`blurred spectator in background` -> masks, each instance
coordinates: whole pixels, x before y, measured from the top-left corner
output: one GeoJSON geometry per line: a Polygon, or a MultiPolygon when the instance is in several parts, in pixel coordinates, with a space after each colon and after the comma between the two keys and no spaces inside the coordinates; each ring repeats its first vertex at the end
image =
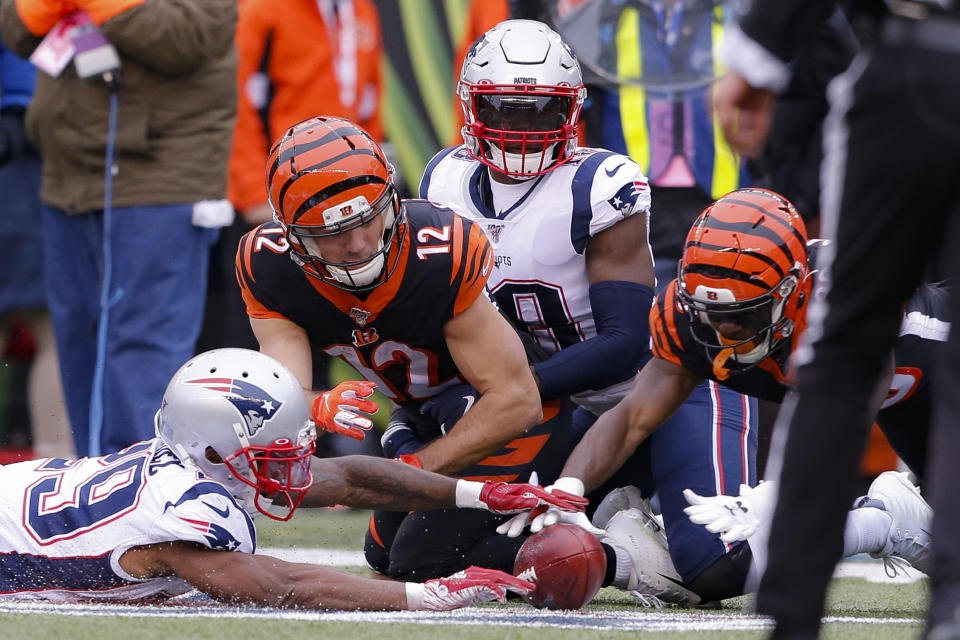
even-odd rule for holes
{"type": "Polygon", "coordinates": [[[250,228],[271,219],[263,175],[270,143],[291,125],[319,114],[344,117],[360,125],[379,142],[385,139],[379,113],[382,89],[380,21],[372,0],[289,0],[279,5],[273,0],[245,0],[239,17],[236,37],[239,60],[238,77],[240,91],[229,177],[229,198],[250,228]]]}
{"type": "Polygon", "coordinates": [[[793,62],[791,79],[774,110],[771,132],[762,154],[756,159],[748,160],[748,170],[755,183],[772,189],[792,202],[804,218],[810,237],[819,237],[820,191],[820,166],[823,155],[822,132],[824,119],[829,109],[826,91],[828,82],[848,67],[857,49],[856,39],[844,14],[838,9],[818,30],[813,38],[802,46],[793,62]]]}
{"type": "MultiPolygon", "coordinates": [[[[456,46],[456,57],[454,61],[454,74],[453,87],[457,86],[464,60],[476,41],[497,24],[513,17],[533,18],[529,16],[519,16],[511,15],[511,3],[506,0],[471,0],[468,10],[467,21],[460,41],[456,46]]],[[[454,135],[450,140],[446,141],[448,146],[456,146],[462,143],[461,130],[464,124],[464,118],[459,98],[456,94],[452,105],[456,127],[454,135]]]]}
{"type": "Polygon", "coordinates": [[[169,377],[193,352],[201,323],[210,245],[220,225],[231,222],[232,210],[225,200],[227,164],[236,106],[236,58],[233,46],[237,0],[195,0],[189,3],[160,0],[1,0],[0,17],[3,41],[16,53],[28,57],[51,30],[71,12],[84,11],[118,51],[123,82],[109,86],[96,77],[82,79],[72,64],[55,76],[38,73],[34,97],[26,113],[26,129],[42,160],[42,191],[47,298],[57,342],[64,390],[78,454],[94,456],[152,437],[152,417],[169,377]],[[117,114],[115,132],[109,124],[112,112],[117,114]],[[108,164],[107,155],[115,141],[115,155],[108,164]]]}
{"type": "Polygon", "coordinates": [[[73,444],[65,409],[52,326],[46,308],[43,285],[43,258],[40,193],[41,161],[26,138],[23,119],[34,88],[35,72],[30,63],[12,54],[0,42],[0,192],[4,195],[0,213],[0,243],[5,248],[0,254],[0,273],[4,274],[0,291],[0,358],[6,353],[8,340],[14,337],[11,321],[16,313],[29,329],[36,347],[28,383],[27,401],[32,432],[32,449],[37,456],[73,457],[73,444]]]}
{"type": "MultiPolygon", "coordinates": [[[[384,137],[380,116],[380,105],[383,92],[381,31],[378,11],[371,0],[291,0],[280,5],[270,0],[244,0],[241,4],[237,28],[239,102],[229,167],[228,197],[239,215],[214,248],[204,330],[197,350],[228,346],[257,348],[234,275],[236,249],[241,235],[272,218],[262,175],[271,141],[290,126],[317,114],[343,116],[361,124],[380,142],[384,137]]],[[[318,375],[325,379],[329,362],[323,353],[316,360],[318,375]]]]}
{"type": "MultiPolygon", "coordinates": [[[[808,226],[815,232],[819,213],[819,166],[822,155],[821,127],[827,108],[825,93],[826,83],[850,63],[856,44],[848,24],[839,10],[800,53],[788,92],[776,110],[774,132],[762,155],[749,164],[731,150],[721,134],[713,105],[713,82],[723,70],[718,56],[724,22],[730,18],[727,3],[710,0],[594,0],[582,2],[557,2],[552,17],[559,31],[579,55],[588,89],[588,99],[584,107],[585,144],[624,153],[639,163],[650,178],[652,196],[650,237],[654,255],[659,292],[675,277],[686,234],[693,221],[711,201],[738,187],[763,186],[783,194],[795,203],[808,226]]],[[[775,406],[761,401],[758,467],[763,470],[775,406]]]]}
{"type": "MultiPolygon", "coordinates": [[[[232,226],[226,230],[213,252],[205,327],[198,349],[234,346],[259,348],[250,326],[235,275],[235,258],[239,240],[247,231],[272,219],[263,177],[270,143],[293,124],[317,115],[341,116],[359,124],[379,142],[384,142],[384,129],[381,119],[381,102],[384,91],[381,27],[378,9],[372,0],[289,0],[279,5],[275,0],[243,0],[239,14],[237,32],[239,103],[229,170],[228,197],[239,215],[232,226]]],[[[375,437],[366,442],[343,439],[324,439],[319,442],[322,451],[334,445],[338,453],[379,453],[375,437]]],[[[314,379],[322,388],[329,385],[331,358],[321,351],[313,352],[314,379]]]]}
{"type": "Polygon", "coordinates": [[[747,183],[741,162],[718,133],[711,104],[710,82],[720,73],[715,55],[724,17],[723,9],[713,0],[651,2],[647,0],[605,0],[576,10],[573,15],[587,15],[600,45],[588,52],[582,38],[561,17],[559,31],[569,40],[594,79],[584,111],[587,145],[600,147],[628,155],[642,166],[650,179],[652,200],[650,237],[654,255],[659,291],[674,278],[686,234],[698,214],[717,198],[747,183]]]}

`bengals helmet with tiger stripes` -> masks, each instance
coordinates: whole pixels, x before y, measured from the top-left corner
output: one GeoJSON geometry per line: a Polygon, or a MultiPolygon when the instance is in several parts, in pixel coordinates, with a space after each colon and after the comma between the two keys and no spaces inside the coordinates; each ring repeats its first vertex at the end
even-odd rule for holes
{"type": "Polygon", "coordinates": [[[278,139],[269,153],[266,171],[268,198],[276,221],[283,229],[291,247],[291,257],[306,274],[341,289],[353,292],[367,291],[386,281],[396,268],[402,252],[404,213],[393,179],[394,170],[378,144],[360,127],[344,119],[320,116],[293,125],[278,139]],[[385,215],[382,237],[374,254],[361,260],[346,262],[333,262],[324,258],[309,240],[343,234],[374,221],[381,214],[385,215]]]}
{"type": "Polygon", "coordinates": [[[810,297],[813,282],[806,249],[807,237],[804,221],[791,203],[779,194],[763,189],[748,188],[737,190],[727,194],[706,208],[699,216],[688,234],[678,272],[677,292],[682,302],[689,308],[694,338],[727,367],[732,363],[748,368],[757,364],[779,347],[801,333],[805,326],[806,305],[810,297]]]}

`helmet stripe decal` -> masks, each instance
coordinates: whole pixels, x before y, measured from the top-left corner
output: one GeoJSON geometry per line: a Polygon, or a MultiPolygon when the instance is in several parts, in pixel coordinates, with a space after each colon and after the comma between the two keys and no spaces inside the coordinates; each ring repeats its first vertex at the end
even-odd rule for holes
{"type": "Polygon", "coordinates": [[[371,150],[367,149],[357,149],[348,151],[329,159],[309,166],[299,170],[291,177],[287,181],[281,188],[277,201],[282,204],[288,190],[296,181],[300,177],[310,172],[325,168],[345,158],[352,157],[358,155],[366,155],[374,158],[383,164],[383,160],[375,153],[371,150]]]}
{"type": "Polygon", "coordinates": [[[751,274],[737,269],[722,267],[718,267],[714,265],[700,264],[695,263],[689,265],[685,270],[686,273],[693,274],[702,274],[708,277],[720,277],[720,271],[722,271],[722,277],[726,279],[731,279],[758,286],[762,289],[766,290],[766,284],[751,274]]]}
{"type": "MultiPolygon", "coordinates": [[[[718,220],[716,215],[711,215],[703,226],[704,229],[738,233],[746,237],[762,238],[768,240],[781,250],[787,259],[789,265],[793,265],[796,260],[783,238],[780,237],[765,226],[759,226],[752,222],[735,222],[729,223],[718,220]]],[[[775,220],[768,212],[764,212],[766,217],[775,220]]],[[[802,244],[803,240],[798,240],[802,244]]]]}
{"type": "MultiPolygon", "coordinates": [[[[789,224],[784,220],[779,217],[769,215],[771,212],[758,205],[755,203],[735,198],[735,197],[726,196],[721,200],[725,203],[743,205],[755,209],[759,212],[767,215],[772,222],[782,227],[793,235],[803,244],[805,241],[796,228],[789,224]]],[[[767,196],[776,201],[779,208],[784,206],[783,202],[765,193],[759,194],[767,196]]]]}
{"type": "MultiPolygon", "coordinates": [[[[348,135],[361,135],[365,136],[365,134],[348,122],[345,126],[341,126],[320,138],[303,143],[299,145],[294,144],[289,148],[280,153],[276,160],[272,163],[269,178],[270,182],[271,181],[279,165],[284,163],[301,154],[323,146],[332,141],[344,138],[348,135]]],[[[282,143],[287,136],[281,139],[282,143]]]]}
{"type": "MultiPolygon", "coordinates": [[[[741,255],[751,257],[771,266],[776,270],[781,278],[787,274],[781,266],[768,256],[761,252],[749,250],[741,250],[736,252],[741,255]]],[[[684,248],[700,248],[715,251],[729,250],[729,247],[702,242],[693,241],[686,244],[684,248]]]]}
{"type": "Polygon", "coordinates": [[[295,212],[292,219],[295,224],[299,218],[308,211],[336,195],[357,187],[369,184],[386,184],[385,180],[378,176],[370,175],[361,175],[345,179],[330,186],[314,194],[305,200],[295,212]]]}

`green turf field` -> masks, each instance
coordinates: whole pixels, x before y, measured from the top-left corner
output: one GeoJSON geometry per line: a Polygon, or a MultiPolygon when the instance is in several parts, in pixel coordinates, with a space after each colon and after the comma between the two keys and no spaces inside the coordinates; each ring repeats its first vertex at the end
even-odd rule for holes
{"type": "MultiPolygon", "coordinates": [[[[165,640],[169,638],[265,638],[272,640],[316,638],[415,640],[473,640],[486,639],[559,640],[615,638],[726,639],[764,638],[764,622],[749,613],[749,598],[729,599],[720,610],[647,609],[625,593],[610,588],[602,590],[583,613],[539,612],[522,603],[492,604],[450,614],[286,613],[205,606],[135,608],[55,607],[58,613],[43,611],[22,614],[7,607],[0,615],[0,638],[74,638],[113,640],[165,640]]],[[[906,584],[877,583],[855,578],[835,579],[830,593],[824,639],[867,640],[913,639],[919,636],[927,593],[926,579],[906,584]]],[[[369,513],[350,511],[302,510],[290,523],[259,522],[261,547],[360,549],[369,513]]],[[[362,574],[367,570],[353,566],[351,570],[362,574]]]]}

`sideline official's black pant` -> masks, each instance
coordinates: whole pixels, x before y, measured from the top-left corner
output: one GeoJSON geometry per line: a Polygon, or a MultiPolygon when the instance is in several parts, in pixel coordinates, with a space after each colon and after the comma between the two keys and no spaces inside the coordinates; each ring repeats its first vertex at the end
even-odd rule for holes
{"type": "MultiPolygon", "coordinates": [[[[768,470],[781,470],[779,496],[771,531],[769,564],[761,582],[757,602],[758,611],[776,618],[775,638],[817,636],[826,588],[842,549],[842,531],[851,500],[858,465],[874,415],[899,326],[903,305],[922,279],[929,260],[939,251],[944,275],[960,284],[960,82],[960,55],[886,44],[860,55],[831,88],[832,111],[825,130],[823,231],[833,242],[820,283],[826,285],[826,296],[811,305],[808,330],[796,355],[800,364],[796,392],[787,398],[778,422],[768,470]]],[[[950,616],[960,596],[960,331],[952,332],[932,379],[934,402],[927,494],[934,509],[931,624],[950,616]]],[[[960,321],[960,295],[950,297],[950,321],[960,321]]]]}

